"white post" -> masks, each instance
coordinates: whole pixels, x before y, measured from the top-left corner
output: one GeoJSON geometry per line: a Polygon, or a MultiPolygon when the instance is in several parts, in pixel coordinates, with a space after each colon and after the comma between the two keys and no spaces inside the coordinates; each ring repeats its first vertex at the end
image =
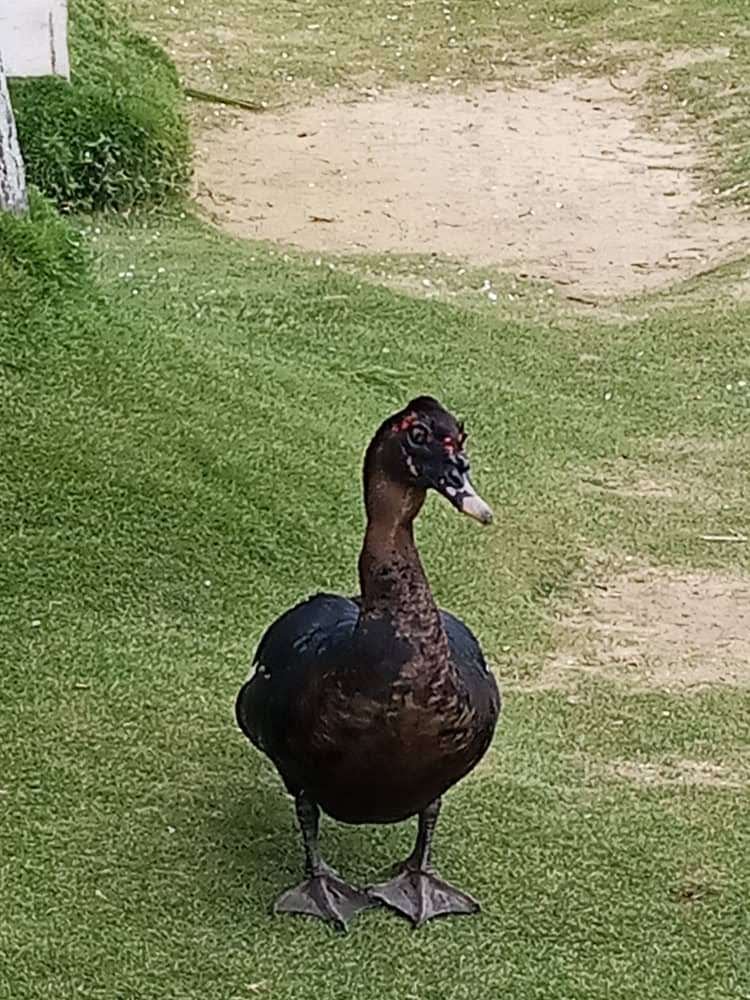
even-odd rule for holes
{"type": "Polygon", "coordinates": [[[69,78],[69,60],[67,40],[67,0],[0,0],[0,48],[4,51],[6,73],[9,78],[42,76],[50,74],[69,78]]]}
{"type": "Polygon", "coordinates": [[[26,213],[28,205],[25,181],[25,172],[7,85],[7,77],[25,77],[52,74],[69,78],[69,63],[67,39],[67,0],[0,0],[0,209],[18,214],[26,213]]]}
{"type": "Polygon", "coordinates": [[[19,145],[13,112],[9,95],[2,54],[0,49],[0,209],[19,215],[24,214],[28,208],[24,165],[19,145]]]}

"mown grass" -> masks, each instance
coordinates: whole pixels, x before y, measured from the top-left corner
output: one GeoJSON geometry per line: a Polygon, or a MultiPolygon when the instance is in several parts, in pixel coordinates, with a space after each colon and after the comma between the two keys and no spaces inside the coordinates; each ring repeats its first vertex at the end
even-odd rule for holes
{"type": "MultiPolygon", "coordinates": [[[[747,530],[749,304],[706,291],[704,278],[648,302],[621,323],[561,315],[533,298],[485,309],[403,296],[270,247],[239,244],[178,213],[125,222],[90,220],[83,238],[36,203],[32,225],[6,220],[0,233],[0,634],[4,683],[0,722],[0,1000],[200,1000],[262,997],[460,1000],[499,996],[580,1000],[750,996],[747,692],[719,687],[687,695],[586,683],[574,692],[518,690],[510,681],[534,677],[552,646],[551,611],[573,594],[593,552],[747,574],[748,546],[707,544],[699,535],[747,530]],[[368,437],[386,412],[423,390],[435,393],[467,417],[477,483],[498,514],[496,527],[484,532],[432,499],[419,525],[419,542],[438,598],[476,628],[509,696],[494,748],[477,773],[449,795],[437,842],[440,871],[482,899],[485,911],[477,919],[435,922],[417,933],[385,911],[364,914],[345,939],[314,922],[270,917],[267,904],[299,876],[300,846],[279,781],[233,726],[232,703],[262,629],[279,610],[320,587],[351,592],[362,527],[359,464],[368,437]],[[640,785],[617,776],[617,762],[723,762],[738,779],[735,785],[640,785]],[[676,485],[669,497],[642,497],[589,488],[591,480],[636,479],[643,472],[676,485]],[[98,252],[94,273],[81,243],[98,252]]],[[[455,60],[506,37],[522,59],[582,56],[585,40],[649,39],[660,47],[714,45],[723,30],[742,54],[743,4],[528,4],[504,8],[501,31],[490,4],[477,1],[446,18],[439,4],[407,6],[410,81],[445,71],[450,24],[475,19],[455,60]],[[538,20],[542,9],[568,28],[538,20]]],[[[215,56],[215,74],[192,79],[199,85],[251,84],[270,100],[357,78],[368,59],[376,80],[397,78],[395,45],[379,45],[391,6],[328,4],[308,5],[335,42],[336,57],[283,27],[306,17],[307,5],[225,5],[226,18],[190,2],[174,7],[215,56]],[[241,63],[217,27],[253,30],[241,63]],[[303,63],[296,91],[280,74],[281,51],[303,63]]],[[[407,851],[411,827],[361,829],[325,824],[326,855],[348,876],[365,882],[407,851]]],[[[140,0],[137,6],[160,39],[176,15],[140,0]]],[[[616,68],[623,53],[587,44],[586,65],[616,68]]],[[[448,267],[440,276],[448,292],[464,287],[448,267]]]]}
{"type": "MultiPolygon", "coordinates": [[[[563,692],[511,693],[493,752],[479,772],[450,795],[437,842],[440,870],[484,901],[481,918],[433,923],[417,934],[388,912],[364,914],[345,940],[315,922],[270,917],[267,904],[299,874],[300,850],[278,779],[234,728],[231,705],[262,627],[287,604],[320,587],[351,591],[362,525],[359,466],[363,448],[382,415],[416,392],[433,391],[467,417],[477,482],[498,513],[497,527],[484,532],[433,499],[419,525],[419,540],[436,594],[477,629],[502,680],[533,675],[550,643],[548,607],[566,593],[591,548],[675,563],[748,571],[747,546],[716,547],[701,541],[707,512],[688,495],[669,504],[581,491],[581,478],[613,462],[658,463],[670,475],[670,440],[690,441],[718,499],[710,527],[746,525],[747,507],[737,487],[747,473],[748,369],[747,306],[722,300],[620,326],[524,321],[405,297],[267,248],[236,243],[185,217],[93,224],[86,234],[100,254],[95,282],[8,305],[2,330],[0,641],[3,651],[0,847],[0,999],[247,998],[472,998],[499,995],[546,998],[743,997],[750,990],[746,900],[750,888],[748,788],[639,786],[613,776],[612,761],[694,758],[745,767],[747,696],[729,688],[681,696],[588,686],[573,701],[563,692]]],[[[410,827],[357,829],[326,824],[328,857],[351,878],[370,879],[409,848],[410,827]]]]}

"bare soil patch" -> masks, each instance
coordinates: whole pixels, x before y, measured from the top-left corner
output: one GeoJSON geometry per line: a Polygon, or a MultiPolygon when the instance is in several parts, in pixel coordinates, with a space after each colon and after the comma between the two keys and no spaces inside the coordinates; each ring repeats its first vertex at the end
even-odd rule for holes
{"type": "Polygon", "coordinates": [[[739,575],[646,568],[624,572],[585,590],[580,606],[560,619],[560,651],[547,662],[540,682],[543,687],[565,686],[585,673],[633,682],[636,686],[681,689],[720,684],[750,688],[750,578],[739,575]]]}
{"type": "Polygon", "coordinates": [[[343,101],[330,99],[279,113],[234,116],[197,136],[195,197],[218,223],[240,236],[272,240],[319,253],[432,253],[558,283],[574,296],[618,296],[658,288],[750,251],[750,226],[733,208],[703,205],[696,175],[699,149],[664,126],[658,134],[648,134],[640,121],[644,108],[636,96],[604,80],[568,79],[537,89],[480,88],[468,94],[432,93],[413,88],[343,101]]]}
{"type": "MultiPolygon", "coordinates": [[[[687,465],[678,473],[666,467],[664,462],[643,463],[620,457],[599,463],[596,467],[585,471],[580,480],[580,485],[583,492],[597,495],[648,501],[700,502],[702,510],[713,513],[721,507],[722,495],[709,475],[702,475],[706,465],[705,459],[701,470],[697,470],[687,465]]],[[[665,446],[665,457],[669,457],[665,446]]]]}
{"type": "Polygon", "coordinates": [[[612,763],[609,770],[614,776],[644,786],[691,786],[741,788],[747,784],[747,776],[722,764],[706,761],[682,759],[670,761],[657,762],[635,761],[620,761],[612,763]]]}

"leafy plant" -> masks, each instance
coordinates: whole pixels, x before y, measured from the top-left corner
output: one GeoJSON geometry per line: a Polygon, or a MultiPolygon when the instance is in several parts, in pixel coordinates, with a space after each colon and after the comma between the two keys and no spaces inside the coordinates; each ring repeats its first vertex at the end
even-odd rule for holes
{"type": "Polygon", "coordinates": [[[29,179],[62,210],[127,209],[147,203],[161,202],[184,189],[189,175],[189,145],[186,121],[182,114],[180,86],[175,68],[161,49],[144,37],[128,29],[100,0],[73,0],[70,13],[71,82],[54,77],[13,81],[12,94],[21,145],[29,179]]]}

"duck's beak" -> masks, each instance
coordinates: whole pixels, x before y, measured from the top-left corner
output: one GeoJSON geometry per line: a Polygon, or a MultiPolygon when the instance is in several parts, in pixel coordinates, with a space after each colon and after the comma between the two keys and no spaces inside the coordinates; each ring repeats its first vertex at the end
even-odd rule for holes
{"type": "Polygon", "coordinates": [[[483,525],[487,525],[491,523],[493,519],[493,511],[475,490],[468,477],[466,477],[463,491],[457,495],[456,502],[457,508],[467,515],[477,520],[483,525]]]}
{"type": "Polygon", "coordinates": [[[493,519],[493,513],[490,507],[475,490],[468,476],[464,476],[462,487],[457,489],[449,485],[445,489],[445,494],[452,504],[461,512],[477,520],[484,525],[490,524],[493,519]]]}
{"type": "Polygon", "coordinates": [[[474,489],[468,474],[468,462],[462,454],[447,465],[443,464],[438,475],[432,480],[435,487],[456,509],[486,525],[490,524],[493,519],[493,513],[489,506],[474,489]]]}

